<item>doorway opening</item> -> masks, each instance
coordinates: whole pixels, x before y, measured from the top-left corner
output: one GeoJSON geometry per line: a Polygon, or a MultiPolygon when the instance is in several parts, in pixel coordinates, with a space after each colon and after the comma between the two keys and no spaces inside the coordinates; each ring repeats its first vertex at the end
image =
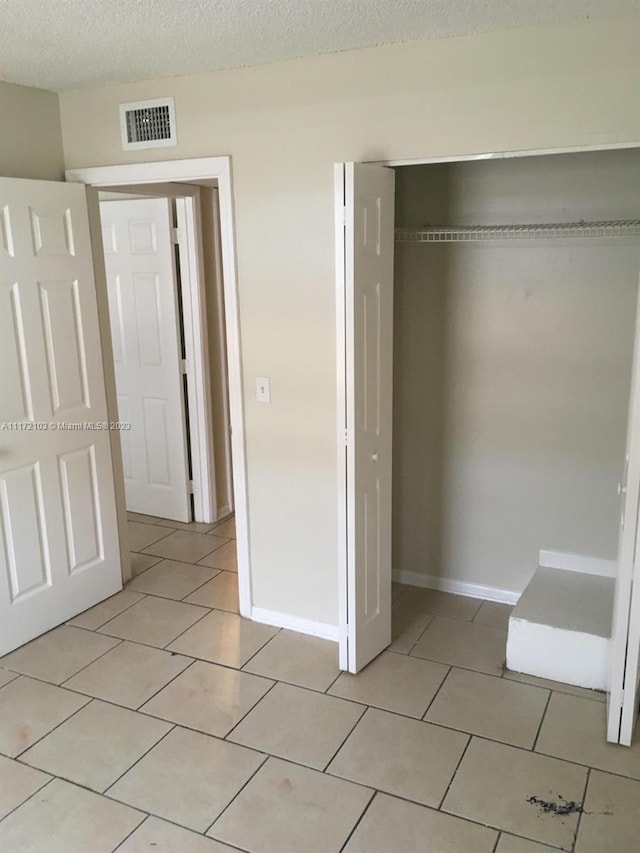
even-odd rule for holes
{"type": "MultiPolygon", "coordinates": [[[[159,528],[170,533],[156,545],[152,543],[139,550],[167,550],[159,558],[178,559],[183,550],[172,552],[171,537],[177,540],[192,535],[212,537],[211,542],[198,541],[196,551],[213,542],[223,553],[224,569],[236,569],[240,615],[251,617],[251,602],[242,391],[230,158],[221,157],[76,170],[67,172],[67,180],[78,181],[110,194],[104,204],[125,204],[112,194],[117,192],[136,197],[152,197],[167,206],[167,198],[175,208],[177,227],[171,222],[171,236],[179,242],[180,252],[175,261],[176,277],[179,272],[182,295],[185,360],[179,350],[179,333],[173,336],[181,372],[186,366],[188,391],[186,399],[180,382],[174,384],[174,397],[188,416],[188,428],[184,419],[185,450],[180,468],[183,482],[193,481],[193,517],[185,521],[160,519],[159,528]],[[187,476],[187,459],[191,456],[191,477],[187,476]],[[186,531],[179,528],[188,524],[195,525],[186,531]],[[211,406],[212,396],[220,405],[211,406]],[[174,532],[165,525],[172,523],[174,532]]],[[[133,528],[142,541],[152,534],[148,517],[132,521],[148,529],[133,528]]],[[[121,529],[127,524],[124,489],[119,496],[121,529]]],[[[193,560],[207,566],[212,559],[213,546],[193,560]]],[[[112,408],[117,411],[117,378],[114,374],[112,408]]],[[[123,579],[127,582],[128,561],[123,560],[123,579]]],[[[177,290],[172,295],[177,306],[177,290]]]]}

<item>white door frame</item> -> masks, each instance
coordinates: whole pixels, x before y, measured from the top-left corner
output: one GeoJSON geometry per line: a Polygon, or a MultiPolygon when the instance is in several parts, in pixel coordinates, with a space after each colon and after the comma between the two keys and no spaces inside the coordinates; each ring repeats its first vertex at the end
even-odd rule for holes
{"type": "MultiPolygon", "coordinates": [[[[245,436],[235,236],[231,158],[223,156],[66,170],[66,181],[85,183],[96,188],[137,186],[139,190],[146,184],[193,182],[217,180],[220,212],[220,235],[223,275],[224,309],[227,345],[232,456],[236,519],[239,601],[241,615],[251,619],[252,594],[251,587],[245,436]]],[[[197,288],[198,293],[192,302],[193,326],[197,333],[194,345],[200,345],[199,360],[207,362],[194,384],[200,383],[199,394],[202,403],[211,389],[205,386],[205,371],[208,371],[208,354],[201,349],[206,339],[206,318],[203,293],[197,288]]],[[[192,263],[201,264],[193,244],[190,249],[192,263]]],[[[205,421],[208,432],[212,429],[210,411],[205,421]]],[[[211,477],[212,466],[205,472],[211,477]]]]}

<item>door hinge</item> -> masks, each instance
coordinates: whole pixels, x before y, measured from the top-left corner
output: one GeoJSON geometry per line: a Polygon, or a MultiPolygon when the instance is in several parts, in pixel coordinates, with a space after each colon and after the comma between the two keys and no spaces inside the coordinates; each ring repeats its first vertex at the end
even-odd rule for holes
{"type": "Polygon", "coordinates": [[[180,228],[174,227],[171,230],[171,240],[172,244],[179,244],[181,236],[180,228]]]}
{"type": "Polygon", "coordinates": [[[187,483],[188,493],[189,494],[194,494],[194,482],[191,478],[187,483]]]}
{"type": "Polygon", "coordinates": [[[188,372],[188,367],[187,360],[185,359],[180,359],[180,370],[181,374],[186,375],[188,372]]]}
{"type": "Polygon", "coordinates": [[[345,446],[349,445],[348,444],[348,431],[346,428],[344,432],[344,436],[345,446]]]}
{"type": "Polygon", "coordinates": [[[342,209],[342,223],[346,228],[347,220],[347,209],[345,204],[342,209]]]}

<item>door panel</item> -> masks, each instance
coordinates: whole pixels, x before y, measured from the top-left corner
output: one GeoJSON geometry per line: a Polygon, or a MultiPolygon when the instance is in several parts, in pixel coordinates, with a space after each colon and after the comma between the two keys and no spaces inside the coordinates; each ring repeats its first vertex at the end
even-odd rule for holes
{"type": "Polygon", "coordinates": [[[345,218],[344,239],[344,300],[346,475],[347,606],[343,609],[347,624],[340,630],[348,649],[341,657],[341,665],[353,673],[359,671],[391,642],[391,461],[392,439],[392,368],[394,171],[386,168],[357,164],[345,164],[343,185],[345,218]]]}
{"type": "Polygon", "coordinates": [[[180,369],[181,350],[174,248],[171,241],[171,207],[167,198],[101,202],[100,206],[107,276],[120,421],[131,424],[131,429],[121,432],[127,508],[136,512],[188,522],[191,514],[188,486],[187,443],[183,379],[180,369]]]}
{"type": "Polygon", "coordinates": [[[640,551],[638,547],[640,496],[640,382],[638,376],[640,365],[640,296],[639,292],[636,314],[635,336],[628,420],[626,457],[621,492],[621,524],[619,537],[618,560],[612,629],[610,679],[607,734],[608,741],[630,745],[637,717],[638,703],[638,671],[640,636],[640,551]]]}
{"type": "Polygon", "coordinates": [[[4,355],[0,362],[0,654],[4,654],[122,589],[113,471],[109,435],[103,425],[108,421],[96,296],[85,187],[79,185],[0,178],[0,322],[4,355]]]}

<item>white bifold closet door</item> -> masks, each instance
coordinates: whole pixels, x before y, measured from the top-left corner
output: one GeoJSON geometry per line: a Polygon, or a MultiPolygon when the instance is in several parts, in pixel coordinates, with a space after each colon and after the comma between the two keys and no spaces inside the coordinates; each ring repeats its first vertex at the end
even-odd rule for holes
{"type": "Polygon", "coordinates": [[[635,337],[628,421],[626,458],[621,493],[621,520],[611,648],[610,687],[608,701],[608,741],[627,745],[631,744],[638,717],[640,698],[640,529],[639,521],[640,499],[640,367],[640,290],[636,312],[635,337]]]}
{"type": "Polygon", "coordinates": [[[7,653],[122,589],[115,492],[93,258],[90,236],[86,189],[83,185],[0,178],[0,389],[0,655],[7,653]]]}
{"type": "Polygon", "coordinates": [[[346,515],[340,518],[341,561],[340,667],[355,674],[391,643],[391,517],[393,309],[394,193],[395,174],[391,169],[347,162],[336,166],[336,224],[338,337],[345,356],[338,358],[339,407],[345,431],[338,437],[341,447],[338,476],[346,491],[346,515]]]}
{"type": "Polygon", "coordinates": [[[105,201],[100,204],[108,288],[119,413],[120,420],[132,427],[121,431],[127,510],[185,522],[192,520],[188,484],[187,439],[176,267],[172,231],[171,201],[165,198],[105,201]]]}

